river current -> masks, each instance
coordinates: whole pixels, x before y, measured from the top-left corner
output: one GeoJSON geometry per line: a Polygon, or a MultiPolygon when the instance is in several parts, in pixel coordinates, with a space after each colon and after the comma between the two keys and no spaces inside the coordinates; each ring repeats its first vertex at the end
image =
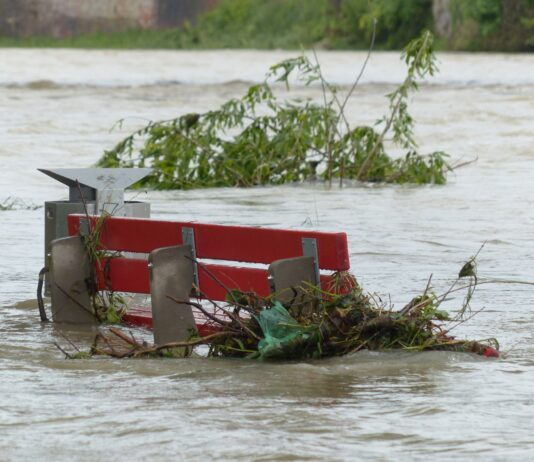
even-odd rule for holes
{"type": "MultiPolygon", "coordinates": [[[[80,348],[89,348],[91,333],[78,328],[60,329],[51,324],[40,325],[35,298],[38,272],[43,265],[43,208],[34,208],[47,200],[66,199],[66,187],[37,172],[37,168],[88,167],[95,163],[103,151],[146,122],[214,108],[230,97],[242,95],[249,83],[261,81],[269,65],[296,53],[244,51],[192,52],[26,50],[0,49],[0,203],[16,202],[12,209],[0,212],[0,460],[226,460],[230,461],[365,460],[531,460],[534,455],[534,285],[484,284],[476,291],[472,309],[483,311],[456,329],[457,337],[497,338],[505,355],[497,360],[456,353],[363,352],[330,360],[278,364],[212,359],[162,360],[65,360],[53,342],[69,347],[65,336],[80,348]],[[119,119],[125,119],[121,129],[110,130],[119,119]]],[[[440,54],[440,73],[410,99],[421,152],[447,151],[454,162],[477,160],[452,173],[446,186],[345,185],[342,189],[318,184],[271,187],[160,192],[129,192],[127,196],[151,202],[153,217],[275,227],[345,231],[348,236],[352,270],[363,286],[399,308],[424,289],[431,273],[435,292],[444,292],[465,261],[486,243],[478,259],[479,277],[534,282],[534,55],[440,54]]],[[[346,107],[350,122],[371,124],[386,111],[386,95],[404,76],[398,53],[374,53],[359,86],[346,107]]],[[[365,52],[320,52],[326,77],[346,91],[363,63],[365,52]]],[[[320,86],[296,88],[297,96],[322,99],[320,86]]],[[[451,310],[463,302],[460,295],[446,304],[451,310]]]]}

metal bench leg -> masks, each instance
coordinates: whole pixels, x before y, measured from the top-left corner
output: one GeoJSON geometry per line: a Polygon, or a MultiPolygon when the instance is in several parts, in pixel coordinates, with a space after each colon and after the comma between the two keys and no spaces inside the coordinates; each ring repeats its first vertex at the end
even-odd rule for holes
{"type": "Polygon", "coordinates": [[[271,293],[274,293],[276,299],[286,306],[290,305],[293,312],[301,312],[309,309],[310,300],[303,292],[302,287],[307,283],[317,286],[316,277],[316,271],[313,257],[309,256],[278,260],[271,263],[268,269],[270,287],[271,293]]]}
{"type": "Polygon", "coordinates": [[[187,341],[197,330],[191,306],[184,303],[178,303],[170,298],[181,301],[188,301],[192,290],[194,277],[192,261],[186,257],[191,258],[191,248],[187,245],[183,245],[156,249],[149,254],[150,280],[154,339],[155,344],[162,345],[169,343],[187,341]]]}
{"type": "Polygon", "coordinates": [[[50,275],[52,312],[53,322],[92,324],[97,322],[92,306],[88,284],[90,277],[90,262],[81,236],[75,236],[54,240],[51,244],[50,275]]]}

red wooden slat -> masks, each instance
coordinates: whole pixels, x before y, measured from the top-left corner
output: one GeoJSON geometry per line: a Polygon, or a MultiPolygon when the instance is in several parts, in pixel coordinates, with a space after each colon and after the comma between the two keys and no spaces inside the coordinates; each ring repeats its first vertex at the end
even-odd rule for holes
{"type": "Polygon", "coordinates": [[[140,327],[149,328],[153,328],[151,307],[144,307],[142,308],[130,308],[126,314],[124,315],[122,319],[125,323],[140,327]]]}
{"type": "MultiPolygon", "coordinates": [[[[147,260],[124,258],[113,258],[106,261],[102,261],[97,273],[98,289],[103,290],[111,290],[119,292],[129,292],[145,294],[150,294],[150,287],[148,265],[147,260]]],[[[261,296],[267,296],[269,292],[267,277],[267,271],[263,269],[207,264],[206,269],[225,286],[231,289],[239,289],[246,292],[254,292],[261,296]]],[[[209,299],[221,301],[226,299],[226,290],[220,285],[201,268],[199,268],[199,283],[200,289],[209,299]]]]}
{"type": "Polygon", "coordinates": [[[119,258],[112,258],[110,259],[101,259],[101,263],[96,270],[97,281],[99,290],[110,290],[118,292],[130,292],[142,294],[150,294],[150,284],[147,260],[141,259],[119,258]]]}
{"type": "MultiPolygon", "coordinates": [[[[226,290],[223,286],[229,289],[238,289],[244,292],[254,292],[262,297],[267,297],[269,293],[267,270],[262,269],[211,264],[207,264],[199,267],[199,282],[200,290],[207,298],[218,301],[224,301],[226,297],[226,290]],[[211,272],[212,278],[207,272],[211,272]]],[[[150,286],[148,266],[147,260],[141,259],[119,258],[113,258],[106,261],[103,258],[97,271],[98,290],[111,290],[119,292],[128,292],[144,294],[150,294],[150,286]]],[[[327,291],[331,287],[332,277],[328,275],[321,275],[321,285],[327,291]]]]}
{"type": "MultiPolygon", "coordinates": [[[[204,296],[213,300],[222,301],[226,299],[226,289],[221,284],[230,289],[237,289],[254,292],[261,296],[267,296],[269,292],[267,276],[267,271],[263,269],[207,264],[199,268],[199,285],[204,296]],[[221,283],[216,282],[214,277],[221,283]],[[214,276],[210,276],[207,271],[214,276]]],[[[102,259],[97,271],[97,278],[100,290],[112,290],[116,291],[149,294],[150,290],[148,263],[145,259],[118,258],[102,259]]],[[[152,328],[152,315],[150,307],[131,308],[123,318],[124,322],[141,327],[152,328]]],[[[209,335],[217,331],[219,327],[197,318],[197,328],[201,336],[209,335]]],[[[323,288],[328,291],[332,290],[333,277],[327,275],[321,275],[321,283],[323,288]]],[[[339,292],[345,292],[350,289],[353,282],[352,277],[346,277],[339,288],[339,292]]]]}
{"type": "Polygon", "coordinates": [[[211,277],[201,266],[198,270],[199,276],[199,284],[201,292],[213,300],[226,300],[227,290],[219,284],[215,279],[219,281],[226,287],[230,289],[238,289],[244,292],[254,292],[260,296],[265,297],[269,295],[268,277],[267,270],[254,268],[237,267],[221,265],[205,265],[205,268],[215,277],[211,277]]]}
{"type": "MultiPolygon", "coordinates": [[[[147,253],[157,248],[182,244],[182,226],[194,228],[197,258],[203,258],[268,264],[276,260],[302,255],[302,238],[316,238],[320,268],[338,271],[348,270],[350,266],[346,233],[334,233],[234,226],[206,224],[191,222],[178,222],[133,218],[111,217],[106,220],[101,236],[101,242],[103,249],[147,253]]],[[[79,221],[84,215],[69,215],[69,235],[77,235],[79,228],[79,221]]]]}

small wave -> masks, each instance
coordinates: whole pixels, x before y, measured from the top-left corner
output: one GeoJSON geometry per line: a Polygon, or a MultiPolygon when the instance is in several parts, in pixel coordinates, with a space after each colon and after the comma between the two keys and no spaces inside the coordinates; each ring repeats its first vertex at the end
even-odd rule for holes
{"type": "MultiPolygon", "coordinates": [[[[40,91],[41,90],[56,90],[67,89],[90,88],[131,88],[133,85],[125,84],[116,84],[109,82],[96,83],[94,82],[83,82],[73,83],[61,82],[44,79],[42,80],[34,80],[26,82],[10,82],[0,83],[0,88],[2,87],[12,89],[24,89],[40,91]]],[[[153,84],[148,84],[149,87],[162,85],[159,83],[155,83],[153,84]]]]}
{"type": "Polygon", "coordinates": [[[435,241],[430,240],[426,240],[414,239],[414,242],[417,242],[430,245],[433,246],[450,248],[451,246],[447,244],[442,243],[435,241]]]}
{"type": "MultiPolygon", "coordinates": [[[[256,79],[236,79],[229,76],[228,79],[222,78],[198,78],[194,75],[188,78],[180,79],[130,79],[126,77],[122,79],[104,80],[91,79],[76,81],[65,81],[45,79],[38,79],[25,82],[11,81],[0,82],[0,88],[37,90],[53,90],[87,88],[119,89],[140,88],[173,87],[183,86],[228,88],[247,87],[264,81],[263,76],[256,79]]],[[[511,88],[516,93],[521,90],[529,91],[534,84],[534,80],[516,80],[511,86],[509,82],[504,83],[498,79],[494,80],[472,80],[464,81],[456,79],[439,78],[435,80],[422,82],[420,87],[439,89],[445,87],[460,90],[465,89],[470,91],[473,87],[490,89],[511,88]]],[[[372,79],[362,80],[358,86],[362,89],[369,88],[382,89],[386,93],[390,88],[399,84],[399,79],[372,79]]],[[[352,85],[351,81],[340,78],[329,80],[342,91],[348,91],[352,85]]],[[[292,89],[303,89],[310,88],[321,89],[320,83],[305,84],[301,82],[291,81],[292,89]]],[[[284,87],[283,83],[276,83],[272,84],[277,87],[284,87]]]]}
{"type": "Polygon", "coordinates": [[[51,89],[59,88],[62,86],[55,82],[48,80],[33,80],[35,81],[24,82],[26,83],[14,82],[8,82],[0,84],[1,87],[18,89],[19,88],[36,90],[51,89]]]}

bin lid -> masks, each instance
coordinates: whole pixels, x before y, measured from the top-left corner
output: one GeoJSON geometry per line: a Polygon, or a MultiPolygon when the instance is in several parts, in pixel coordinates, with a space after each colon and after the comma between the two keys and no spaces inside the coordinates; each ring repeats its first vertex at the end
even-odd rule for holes
{"type": "Polygon", "coordinates": [[[60,168],[58,169],[37,169],[41,172],[72,188],[77,187],[76,180],[83,186],[89,187],[98,191],[109,190],[117,190],[124,189],[138,181],[152,172],[152,168],[60,168]]]}

